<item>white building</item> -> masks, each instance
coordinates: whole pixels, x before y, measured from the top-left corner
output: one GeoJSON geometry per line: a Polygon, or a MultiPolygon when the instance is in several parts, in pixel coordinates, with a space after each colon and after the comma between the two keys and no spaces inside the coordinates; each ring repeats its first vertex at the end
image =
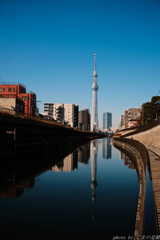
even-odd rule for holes
{"type": "Polygon", "coordinates": [[[44,111],[45,115],[49,114],[48,115],[53,117],[53,119],[61,123],[70,125],[72,127],[77,127],[78,125],[78,112],[79,106],[74,104],[68,103],[45,103],[44,106],[44,111]]]}
{"type": "Polygon", "coordinates": [[[47,117],[47,115],[51,117],[53,117],[53,105],[55,104],[51,103],[44,103],[44,115],[46,115],[47,117]]]}

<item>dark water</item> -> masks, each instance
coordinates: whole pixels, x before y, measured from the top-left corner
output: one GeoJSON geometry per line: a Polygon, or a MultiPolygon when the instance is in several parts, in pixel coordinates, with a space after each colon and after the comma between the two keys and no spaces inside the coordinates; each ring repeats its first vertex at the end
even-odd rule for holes
{"type": "Polygon", "coordinates": [[[10,181],[12,187],[2,190],[0,194],[0,239],[54,239],[58,237],[68,237],[72,239],[79,237],[91,237],[91,239],[112,239],[116,236],[133,236],[135,224],[139,189],[138,177],[133,164],[129,158],[113,147],[110,139],[106,138],[92,141],[88,144],[81,147],[66,157],[60,162],[43,173],[37,176],[15,184],[13,175],[11,179],[5,179],[5,181],[10,181]]]}

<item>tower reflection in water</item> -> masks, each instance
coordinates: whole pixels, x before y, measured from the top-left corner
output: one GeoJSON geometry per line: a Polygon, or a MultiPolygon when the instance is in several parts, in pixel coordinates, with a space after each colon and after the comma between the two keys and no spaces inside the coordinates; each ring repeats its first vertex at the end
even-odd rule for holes
{"type": "MultiPolygon", "coordinates": [[[[96,178],[97,166],[98,146],[99,142],[97,141],[93,141],[89,144],[91,145],[86,145],[82,146],[79,148],[77,150],[66,157],[59,163],[52,167],[52,170],[55,171],[61,171],[69,172],[79,168],[78,167],[77,161],[78,162],[82,164],[88,164],[90,155],[91,155],[91,180],[92,200],[92,219],[94,222],[95,216],[95,206],[96,194],[97,180],[96,178]]],[[[102,155],[104,159],[111,159],[112,157],[112,141],[110,138],[106,138],[104,139],[103,140],[102,151],[102,155]]]]}
{"type": "Polygon", "coordinates": [[[92,143],[91,141],[91,181],[92,197],[92,220],[94,220],[95,216],[95,206],[96,192],[96,188],[98,184],[97,183],[96,177],[97,167],[97,160],[98,150],[98,146],[97,141],[93,141],[92,143]]]}
{"type": "MultiPolygon", "coordinates": [[[[28,197],[31,199],[35,199],[33,202],[33,207],[38,205],[36,201],[39,203],[39,207],[35,213],[34,218],[41,222],[43,221],[39,217],[39,213],[42,207],[46,206],[46,210],[50,213],[50,208],[53,208],[53,216],[50,214],[51,218],[46,219],[51,226],[55,215],[55,229],[59,227],[61,222],[67,229],[71,226],[66,225],[66,221],[70,216],[70,221],[72,221],[74,227],[76,228],[78,224],[74,220],[75,218],[79,222],[84,220],[84,226],[88,225],[89,227],[99,229],[95,231],[101,231],[101,225],[105,230],[104,222],[107,213],[108,219],[108,225],[114,227],[120,225],[118,220],[114,223],[115,219],[111,217],[116,215],[119,210],[119,206],[116,205],[117,197],[113,200],[112,197],[113,189],[117,189],[119,195],[119,190],[117,186],[120,183],[125,180],[122,176],[124,172],[124,167],[121,163],[116,166],[115,161],[105,161],[112,157],[120,162],[115,153],[113,147],[113,155],[112,152],[112,139],[106,138],[93,140],[76,149],[70,154],[60,159],[58,158],[59,163],[52,165],[50,165],[45,168],[45,172],[40,169],[39,173],[36,171],[31,178],[24,181],[15,181],[13,177],[13,184],[11,178],[5,177],[7,180],[7,185],[5,180],[4,183],[4,188],[0,187],[0,196],[5,197],[16,198],[24,194],[24,198],[20,198],[17,202],[17,207],[20,201],[25,204],[25,200],[28,205],[28,197]],[[116,167],[117,174],[115,178],[112,178],[110,171],[116,167]],[[101,174],[97,176],[97,167],[101,174]],[[35,190],[30,191],[27,191],[35,186],[35,190]],[[44,201],[38,200],[40,195],[44,201]],[[74,175],[69,173],[74,170],[74,175]],[[113,208],[107,207],[112,205],[113,201],[113,208]],[[97,181],[102,184],[98,186],[97,181]],[[37,175],[39,178],[36,184],[37,175]],[[68,193],[66,197],[66,187],[68,193]],[[44,196],[43,191],[47,196],[49,197],[44,196]],[[57,175],[54,171],[59,172],[57,175]],[[115,181],[113,185],[111,181],[115,181]],[[65,205],[64,203],[65,197],[66,198],[65,205]],[[46,187],[44,192],[44,185],[46,187]],[[58,210],[62,207],[61,211],[58,210]],[[117,180],[119,178],[119,183],[117,180]]],[[[128,166],[129,168],[134,169],[131,159],[125,155],[121,153],[121,159],[124,159],[124,164],[128,166]]],[[[127,192],[126,190],[130,189],[130,184],[127,187],[128,179],[126,184],[122,184],[122,191],[127,192]]],[[[123,203],[128,194],[126,194],[124,198],[120,192],[119,199],[120,197],[119,204],[123,203]]],[[[124,210],[124,217],[127,215],[129,210],[124,210]]],[[[130,208],[130,202],[132,198],[128,198],[130,208]]],[[[127,222],[123,219],[122,224],[127,222]]],[[[19,209],[25,212],[25,209],[19,209]]],[[[10,214],[10,210],[8,210],[8,214],[10,214]]],[[[130,182],[132,184],[132,177],[130,182]]],[[[136,203],[137,205],[137,200],[135,197],[136,203]]],[[[24,222],[25,220],[25,214],[24,215],[24,222]]],[[[136,213],[136,207],[135,209],[135,215],[136,213]]],[[[127,174],[129,180],[129,173],[128,175],[127,174]]],[[[134,199],[134,194],[132,196],[134,199]]]]}

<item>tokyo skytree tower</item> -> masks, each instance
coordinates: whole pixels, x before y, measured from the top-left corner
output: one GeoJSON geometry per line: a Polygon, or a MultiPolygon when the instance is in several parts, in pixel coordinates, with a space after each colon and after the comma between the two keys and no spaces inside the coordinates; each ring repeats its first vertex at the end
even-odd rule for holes
{"type": "Polygon", "coordinates": [[[94,67],[93,78],[92,93],[92,109],[91,124],[91,131],[97,131],[98,129],[98,108],[97,97],[97,93],[99,86],[97,84],[97,80],[96,65],[96,52],[94,55],[94,67]]]}

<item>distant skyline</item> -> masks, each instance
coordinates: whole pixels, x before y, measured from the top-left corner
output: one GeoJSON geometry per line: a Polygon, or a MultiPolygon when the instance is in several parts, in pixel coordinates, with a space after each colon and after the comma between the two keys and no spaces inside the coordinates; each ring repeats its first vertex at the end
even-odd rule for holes
{"type": "Polygon", "coordinates": [[[61,102],[78,104],[80,109],[87,108],[91,111],[92,103],[92,90],[94,63],[94,53],[97,53],[97,82],[99,86],[98,95],[98,106],[99,124],[102,128],[103,112],[111,112],[113,120],[113,127],[118,127],[120,120],[120,116],[127,109],[134,107],[141,107],[142,103],[150,101],[151,97],[158,94],[160,86],[160,1],[156,0],[115,0],[111,1],[105,0],[63,0],[59,1],[49,0],[0,0],[0,82],[21,82],[30,90],[37,94],[38,106],[43,113],[43,104],[46,102],[61,102]]]}

